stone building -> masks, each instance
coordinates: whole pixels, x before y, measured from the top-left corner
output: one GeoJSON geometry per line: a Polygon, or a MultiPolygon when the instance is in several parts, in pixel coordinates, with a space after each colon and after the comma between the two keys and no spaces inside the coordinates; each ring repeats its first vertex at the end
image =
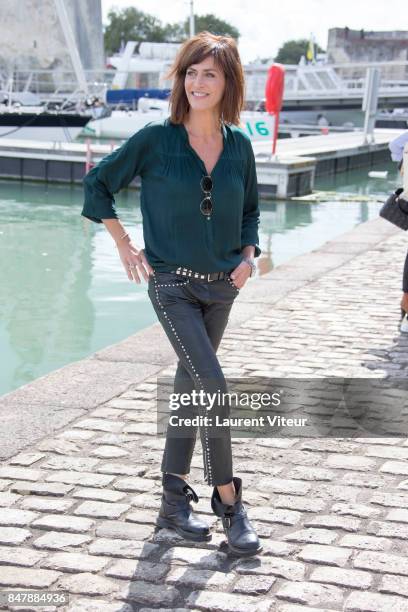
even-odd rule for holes
{"type": "MultiPolygon", "coordinates": [[[[408,62],[408,31],[377,31],[353,30],[346,28],[333,28],[329,30],[328,37],[327,53],[329,62],[337,64],[345,64],[343,68],[338,71],[340,75],[349,78],[359,78],[365,75],[366,67],[350,69],[347,64],[359,62],[408,62]]],[[[382,78],[391,80],[406,79],[408,75],[407,66],[401,65],[382,67],[382,78]]]]}
{"type": "MultiPolygon", "coordinates": [[[[0,5],[1,40],[0,51],[0,71],[2,75],[25,71],[35,70],[52,69],[55,83],[66,77],[66,71],[73,71],[72,65],[63,31],[60,24],[54,0],[1,0],[0,5]]],[[[104,55],[101,0],[65,0],[65,6],[84,69],[93,70],[102,70],[105,64],[104,55]]]]}

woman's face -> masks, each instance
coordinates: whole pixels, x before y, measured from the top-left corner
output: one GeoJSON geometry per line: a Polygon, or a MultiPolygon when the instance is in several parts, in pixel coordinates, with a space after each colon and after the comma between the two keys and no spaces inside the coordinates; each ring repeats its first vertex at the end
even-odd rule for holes
{"type": "Polygon", "coordinates": [[[186,71],[185,80],[185,90],[190,107],[195,110],[205,110],[216,109],[223,96],[225,88],[225,76],[222,70],[216,65],[211,55],[200,63],[191,65],[186,71]],[[200,93],[206,95],[197,96],[193,93],[200,93]]]}

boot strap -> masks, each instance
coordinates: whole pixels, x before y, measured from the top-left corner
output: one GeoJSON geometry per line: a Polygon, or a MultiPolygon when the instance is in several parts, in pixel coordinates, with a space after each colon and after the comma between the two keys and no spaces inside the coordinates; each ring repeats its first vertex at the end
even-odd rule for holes
{"type": "Polygon", "coordinates": [[[247,514],[244,508],[241,508],[245,511],[238,513],[225,513],[224,516],[225,526],[229,528],[231,527],[231,521],[232,517],[236,517],[236,522],[243,520],[247,518],[247,514]]]}
{"type": "Polygon", "coordinates": [[[199,499],[196,493],[192,487],[190,485],[186,484],[183,489],[183,491],[189,499],[190,500],[194,501],[196,504],[199,500],[199,499]]]}
{"type": "Polygon", "coordinates": [[[231,526],[231,515],[224,515],[225,526],[228,528],[232,527],[231,526]]]}

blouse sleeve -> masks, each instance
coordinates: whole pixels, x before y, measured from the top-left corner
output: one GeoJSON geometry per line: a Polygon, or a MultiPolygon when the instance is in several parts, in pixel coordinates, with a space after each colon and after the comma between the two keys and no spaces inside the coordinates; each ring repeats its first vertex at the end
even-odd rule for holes
{"type": "Polygon", "coordinates": [[[84,190],[84,202],[81,215],[97,223],[102,223],[102,219],[118,218],[115,206],[114,193],[129,185],[136,175],[142,175],[146,160],[149,130],[148,124],[134,134],[122,145],[104,158],[86,174],[83,180],[84,190]]]}
{"type": "Polygon", "coordinates": [[[243,216],[241,234],[241,248],[252,244],[255,248],[254,256],[258,257],[261,252],[259,245],[258,229],[260,216],[258,198],[258,190],[255,158],[251,142],[248,136],[245,135],[246,139],[247,157],[245,177],[245,190],[243,216]]]}
{"type": "Polygon", "coordinates": [[[391,153],[391,157],[393,161],[400,162],[403,158],[403,154],[405,145],[408,141],[408,130],[407,130],[401,134],[389,143],[389,149],[391,153]]]}

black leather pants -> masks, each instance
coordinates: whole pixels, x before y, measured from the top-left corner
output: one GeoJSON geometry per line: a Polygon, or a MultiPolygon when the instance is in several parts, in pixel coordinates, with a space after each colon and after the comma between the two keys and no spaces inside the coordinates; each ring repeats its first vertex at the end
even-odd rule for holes
{"type": "MultiPolygon", "coordinates": [[[[174,382],[174,393],[190,393],[194,390],[214,394],[227,392],[226,382],[216,355],[220,343],[227,324],[230,310],[239,291],[230,278],[213,281],[200,280],[166,272],[156,272],[149,279],[148,294],[160,322],[179,359],[174,382]]],[[[185,406],[180,406],[176,411],[179,418],[201,416],[211,417],[212,424],[207,421],[199,426],[203,452],[204,478],[210,486],[222,485],[231,482],[233,476],[230,428],[215,426],[215,416],[221,420],[230,414],[227,402],[220,401],[214,403],[210,410],[201,402],[191,402],[185,406]]],[[[167,428],[166,442],[161,467],[162,472],[181,474],[188,474],[196,440],[198,425],[184,426],[177,425],[177,431],[182,432],[182,436],[172,436],[170,427],[167,428]]]]}

